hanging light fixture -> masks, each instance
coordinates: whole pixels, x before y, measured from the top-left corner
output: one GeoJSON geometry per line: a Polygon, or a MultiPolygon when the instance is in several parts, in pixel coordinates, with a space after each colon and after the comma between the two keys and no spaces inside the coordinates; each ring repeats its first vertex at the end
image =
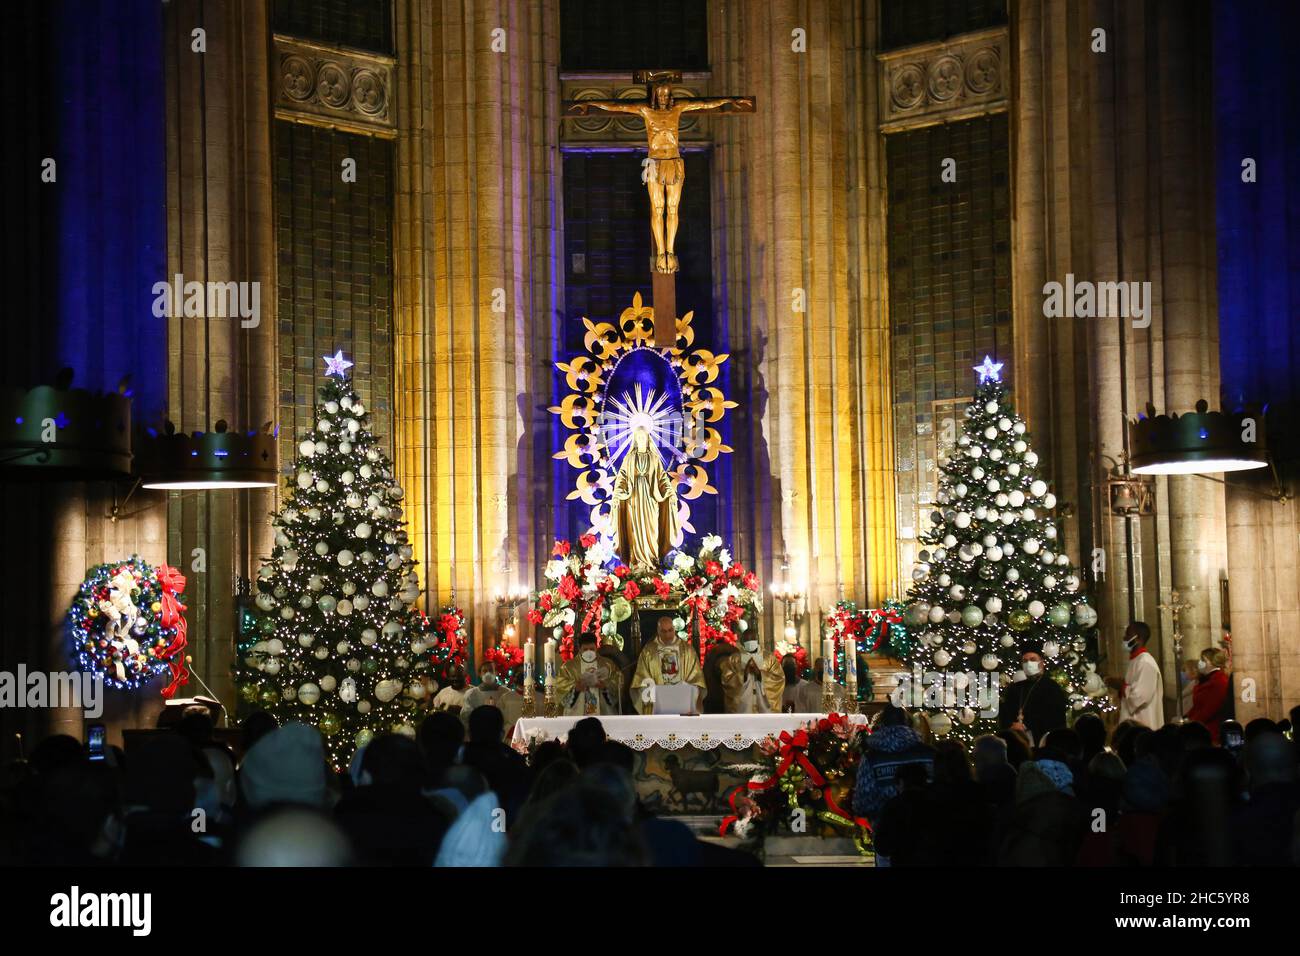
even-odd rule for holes
{"type": "Polygon", "coordinates": [[[109,479],[130,475],[132,455],[131,406],[130,392],[125,378],[116,392],[102,393],[70,388],[74,371],[65,367],[56,378],[53,386],[41,385],[28,389],[14,387],[0,389],[0,469],[7,480],[90,480],[109,479]]]}
{"type": "Polygon", "coordinates": [[[217,422],[213,430],[189,434],[177,431],[170,421],[162,433],[150,428],[139,442],[138,455],[141,486],[145,488],[171,490],[197,490],[271,488],[278,484],[278,455],[275,429],[269,421],[261,429],[247,432],[229,430],[227,423],[223,420],[217,422]]]}
{"type": "Polygon", "coordinates": [[[1269,466],[1264,419],[1266,409],[1229,412],[1209,411],[1207,401],[1197,401],[1196,411],[1183,414],[1156,415],[1154,406],[1148,403],[1146,414],[1129,423],[1131,473],[1161,475],[1212,474],[1261,468],[1269,466]]]}

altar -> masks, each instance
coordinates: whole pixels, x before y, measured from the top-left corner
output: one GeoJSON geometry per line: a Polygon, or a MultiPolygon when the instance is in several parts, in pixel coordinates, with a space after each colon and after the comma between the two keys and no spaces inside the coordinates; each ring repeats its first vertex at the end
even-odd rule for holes
{"type": "MultiPolygon", "coordinates": [[[[727,812],[726,795],[748,781],[756,768],[757,746],[766,738],[799,731],[827,715],[815,713],[796,714],[707,714],[695,716],[659,715],[645,716],[629,715],[599,717],[609,739],[624,743],[637,753],[633,774],[640,800],[649,811],[667,815],[717,815],[719,819],[727,812]]],[[[547,740],[563,741],[580,716],[521,718],[515,725],[512,741],[516,749],[527,751],[547,740]]],[[[867,727],[868,716],[856,713],[846,718],[855,726],[867,727]]]]}

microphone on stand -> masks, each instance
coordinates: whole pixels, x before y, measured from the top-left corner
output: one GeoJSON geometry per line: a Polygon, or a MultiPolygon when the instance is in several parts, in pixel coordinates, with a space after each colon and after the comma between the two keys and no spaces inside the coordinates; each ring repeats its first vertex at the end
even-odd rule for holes
{"type": "Polygon", "coordinates": [[[203,680],[199,674],[192,668],[193,660],[192,656],[186,656],[185,660],[186,664],[190,669],[190,674],[210,696],[213,701],[220,707],[225,727],[229,727],[229,715],[227,709],[216,694],[203,680]]]}

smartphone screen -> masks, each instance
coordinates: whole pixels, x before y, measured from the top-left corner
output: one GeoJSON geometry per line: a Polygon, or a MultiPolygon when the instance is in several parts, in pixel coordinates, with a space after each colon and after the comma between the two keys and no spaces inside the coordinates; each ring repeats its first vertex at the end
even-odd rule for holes
{"type": "Polygon", "coordinates": [[[105,728],[103,724],[92,724],[88,731],[87,746],[89,760],[103,760],[105,756],[105,728]]]}

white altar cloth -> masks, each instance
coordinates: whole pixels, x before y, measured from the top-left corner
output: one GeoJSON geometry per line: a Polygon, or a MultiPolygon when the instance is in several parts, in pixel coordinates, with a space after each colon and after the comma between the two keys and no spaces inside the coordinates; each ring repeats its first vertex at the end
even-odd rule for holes
{"type": "MultiPolygon", "coordinates": [[[[827,715],[816,713],[799,714],[710,714],[695,716],[661,715],[627,715],[598,717],[608,736],[640,752],[656,745],[673,751],[687,746],[709,751],[720,746],[740,751],[771,736],[777,736],[783,731],[795,732],[827,715]]],[[[520,718],[515,724],[512,742],[516,748],[551,739],[564,740],[572,727],[582,716],[520,718]]],[[[861,714],[846,715],[849,722],[866,728],[867,717],[861,714]]]]}

